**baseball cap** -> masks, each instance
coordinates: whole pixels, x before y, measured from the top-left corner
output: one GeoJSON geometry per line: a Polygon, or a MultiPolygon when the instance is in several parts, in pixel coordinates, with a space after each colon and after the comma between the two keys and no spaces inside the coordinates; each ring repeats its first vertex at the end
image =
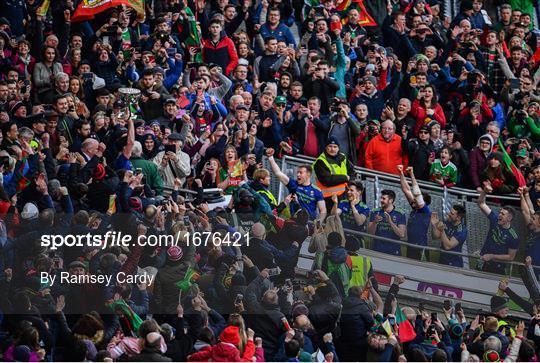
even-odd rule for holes
{"type": "Polygon", "coordinates": [[[277,96],[275,99],[275,103],[278,104],[286,104],[287,102],[287,100],[286,100],[285,96],[277,96]]]}

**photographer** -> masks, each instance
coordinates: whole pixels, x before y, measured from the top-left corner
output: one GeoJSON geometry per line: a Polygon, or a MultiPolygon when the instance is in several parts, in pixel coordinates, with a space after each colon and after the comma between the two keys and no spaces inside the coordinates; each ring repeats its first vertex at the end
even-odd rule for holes
{"type": "Polygon", "coordinates": [[[361,125],[352,116],[350,112],[350,108],[348,104],[335,98],[333,105],[331,107],[332,114],[330,118],[330,124],[328,134],[328,138],[334,137],[340,146],[340,150],[347,158],[350,162],[356,165],[357,159],[355,144],[356,138],[361,133],[361,125]]]}
{"type": "Polygon", "coordinates": [[[164,191],[166,195],[170,193],[170,189],[174,187],[176,179],[180,179],[181,186],[183,185],[186,177],[190,175],[191,171],[190,156],[182,151],[183,140],[179,133],[171,133],[168,138],[168,144],[165,145],[165,150],[157,154],[153,161],[158,167],[159,172],[163,181],[163,186],[168,190],[164,191]]]}
{"type": "Polygon", "coordinates": [[[507,128],[510,132],[510,135],[519,139],[531,137],[535,140],[540,140],[540,128],[535,121],[529,114],[526,110],[522,109],[516,109],[512,112],[512,116],[508,122],[507,128]]]}

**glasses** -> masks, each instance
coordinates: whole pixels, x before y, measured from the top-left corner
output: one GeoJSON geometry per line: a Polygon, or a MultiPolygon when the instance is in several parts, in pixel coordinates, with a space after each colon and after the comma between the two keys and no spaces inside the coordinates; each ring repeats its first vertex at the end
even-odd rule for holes
{"type": "Polygon", "coordinates": [[[429,134],[429,132],[424,130],[420,131],[419,130],[419,134],[429,134]]]}
{"type": "Polygon", "coordinates": [[[285,104],[276,104],[276,107],[282,108],[280,107],[285,107],[285,104]]]}

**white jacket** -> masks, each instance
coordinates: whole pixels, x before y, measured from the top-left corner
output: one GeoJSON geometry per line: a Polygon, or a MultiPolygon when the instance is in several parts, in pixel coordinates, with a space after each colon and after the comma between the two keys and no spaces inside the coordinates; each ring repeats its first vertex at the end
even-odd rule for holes
{"type": "Polygon", "coordinates": [[[190,175],[191,171],[191,161],[189,155],[184,152],[180,150],[176,152],[177,160],[175,161],[171,160],[164,166],[162,165],[162,161],[165,151],[161,151],[154,157],[153,161],[157,166],[160,174],[163,180],[164,190],[164,195],[170,195],[171,191],[174,187],[175,177],[175,173],[177,178],[181,179],[183,185],[185,181],[186,177],[190,175]],[[174,172],[170,167],[174,168],[174,172]]]}

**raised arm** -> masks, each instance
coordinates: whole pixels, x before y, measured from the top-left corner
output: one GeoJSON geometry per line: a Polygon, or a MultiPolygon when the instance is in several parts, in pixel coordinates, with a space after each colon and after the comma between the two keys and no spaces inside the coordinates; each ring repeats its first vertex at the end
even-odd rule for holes
{"type": "MultiPolygon", "coordinates": [[[[400,176],[400,180],[401,188],[408,202],[411,203],[414,201],[414,197],[410,187],[405,177],[404,172],[403,165],[397,165],[397,168],[399,172],[400,176]]],[[[412,171],[412,167],[411,167],[407,169],[407,170],[411,169],[411,173],[412,171]]]]}
{"type": "Polygon", "coordinates": [[[521,187],[517,190],[520,197],[520,201],[521,211],[524,218],[526,224],[528,225],[531,223],[532,217],[533,212],[534,214],[534,209],[531,211],[529,203],[530,199],[530,197],[527,189],[521,187]]]}
{"type": "Polygon", "coordinates": [[[324,221],[327,215],[327,210],[326,205],[324,199],[323,200],[319,200],[317,203],[317,206],[319,214],[319,219],[323,220],[324,221]]]}
{"type": "Polygon", "coordinates": [[[491,209],[490,208],[486,203],[486,194],[485,190],[482,189],[482,190],[477,201],[477,203],[479,207],[485,215],[489,215],[491,213],[491,209]]]}
{"type": "Polygon", "coordinates": [[[129,117],[127,121],[128,127],[127,143],[125,147],[124,149],[123,147],[123,154],[125,158],[129,160],[131,156],[132,149],[135,141],[135,130],[133,120],[129,117]]]}
{"type": "Polygon", "coordinates": [[[425,204],[420,188],[416,179],[414,173],[413,167],[408,167],[407,169],[411,178],[411,187],[413,198],[416,202],[417,209],[418,208],[422,208],[425,204]]]}
{"type": "MultiPolygon", "coordinates": [[[[275,176],[277,176],[281,183],[285,184],[283,185],[288,185],[289,181],[289,177],[280,170],[280,168],[275,161],[274,157],[273,156],[275,151],[271,148],[267,148],[269,149],[266,149],[266,155],[268,156],[268,160],[270,164],[272,171],[273,172],[275,176]]],[[[326,213],[326,208],[325,211],[326,213]]]]}

